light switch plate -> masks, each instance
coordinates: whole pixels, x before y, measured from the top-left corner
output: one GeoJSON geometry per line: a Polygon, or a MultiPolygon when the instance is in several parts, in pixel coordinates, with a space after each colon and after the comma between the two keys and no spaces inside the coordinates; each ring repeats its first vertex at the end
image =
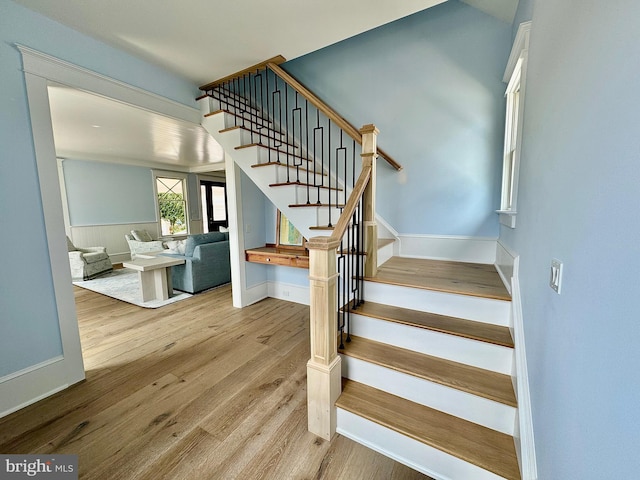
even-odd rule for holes
{"type": "Polygon", "coordinates": [[[556,259],[552,259],[550,273],[550,287],[559,294],[561,293],[561,289],[562,277],[563,266],[562,262],[556,259]]]}

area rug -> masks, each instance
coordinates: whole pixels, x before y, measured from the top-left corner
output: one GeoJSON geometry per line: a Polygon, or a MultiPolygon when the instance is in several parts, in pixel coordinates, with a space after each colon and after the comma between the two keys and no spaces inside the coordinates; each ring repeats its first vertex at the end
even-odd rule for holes
{"type": "Polygon", "coordinates": [[[158,308],[191,297],[191,294],[174,290],[174,296],[166,300],[154,300],[142,303],[138,276],[138,272],[134,270],[126,268],[121,268],[92,280],[82,281],[73,281],[74,285],[108,296],[123,301],[145,308],[158,308]]]}

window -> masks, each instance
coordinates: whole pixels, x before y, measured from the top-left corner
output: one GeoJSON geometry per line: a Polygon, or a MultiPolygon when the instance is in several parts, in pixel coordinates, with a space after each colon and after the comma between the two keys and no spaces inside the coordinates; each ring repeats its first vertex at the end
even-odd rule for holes
{"type": "Polygon", "coordinates": [[[177,175],[173,176],[167,176],[156,174],[155,179],[155,185],[157,196],[158,217],[160,220],[161,236],[184,235],[188,234],[187,202],[186,193],[186,179],[177,175]]]}
{"type": "Polygon", "coordinates": [[[516,171],[516,151],[519,147],[518,135],[519,131],[520,94],[521,86],[520,81],[521,61],[520,59],[506,93],[506,104],[505,143],[503,165],[503,186],[501,204],[501,212],[510,211],[514,210],[514,201],[517,178],[515,177],[516,171]]]}
{"type": "Polygon", "coordinates": [[[505,93],[506,101],[505,133],[504,144],[503,169],[501,202],[499,213],[501,223],[511,228],[515,228],[515,221],[517,210],[517,197],[522,130],[524,93],[525,85],[528,42],[531,22],[521,24],[518,30],[504,76],[504,80],[509,82],[505,93]]]}

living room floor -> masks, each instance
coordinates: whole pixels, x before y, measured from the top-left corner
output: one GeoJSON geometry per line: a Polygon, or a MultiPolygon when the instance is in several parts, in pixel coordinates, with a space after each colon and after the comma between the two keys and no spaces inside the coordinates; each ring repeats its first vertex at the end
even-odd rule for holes
{"type": "Polygon", "coordinates": [[[429,478],[339,435],[328,443],[307,432],[306,395],[306,363],[309,357],[309,307],[269,298],[242,310],[231,306],[231,287],[227,285],[156,310],[141,308],[74,286],[87,380],[0,420],[0,451],[4,453],[78,453],[80,478],[89,479],[360,479],[427,479],[429,478]]]}

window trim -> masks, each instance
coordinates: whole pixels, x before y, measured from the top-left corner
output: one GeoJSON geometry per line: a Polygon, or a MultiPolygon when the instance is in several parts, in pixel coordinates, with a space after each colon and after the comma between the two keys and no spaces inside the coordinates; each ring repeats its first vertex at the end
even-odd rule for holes
{"type": "Polygon", "coordinates": [[[156,211],[156,219],[158,226],[159,239],[163,239],[180,238],[185,237],[190,234],[191,229],[190,224],[188,185],[188,174],[177,172],[153,169],[152,172],[153,184],[154,200],[156,211]],[[162,230],[161,217],[158,197],[157,178],[165,178],[178,179],[183,182],[183,190],[185,205],[185,219],[187,228],[186,233],[182,233],[173,235],[163,235],[162,230]]]}
{"type": "Polygon", "coordinates": [[[522,131],[524,116],[524,108],[529,37],[532,22],[524,22],[519,26],[503,78],[507,86],[505,94],[506,102],[505,132],[503,156],[503,172],[501,186],[501,194],[500,209],[495,211],[500,215],[500,223],[510,228],[515,228],[517,209],[518,189],[520,169],[520,161],[522,142],[522,131]],[[514,114],[514,99],[517,94],[517,110],[514,114]],[[512,134],[515,128],[515,138],[512,134]]]}

